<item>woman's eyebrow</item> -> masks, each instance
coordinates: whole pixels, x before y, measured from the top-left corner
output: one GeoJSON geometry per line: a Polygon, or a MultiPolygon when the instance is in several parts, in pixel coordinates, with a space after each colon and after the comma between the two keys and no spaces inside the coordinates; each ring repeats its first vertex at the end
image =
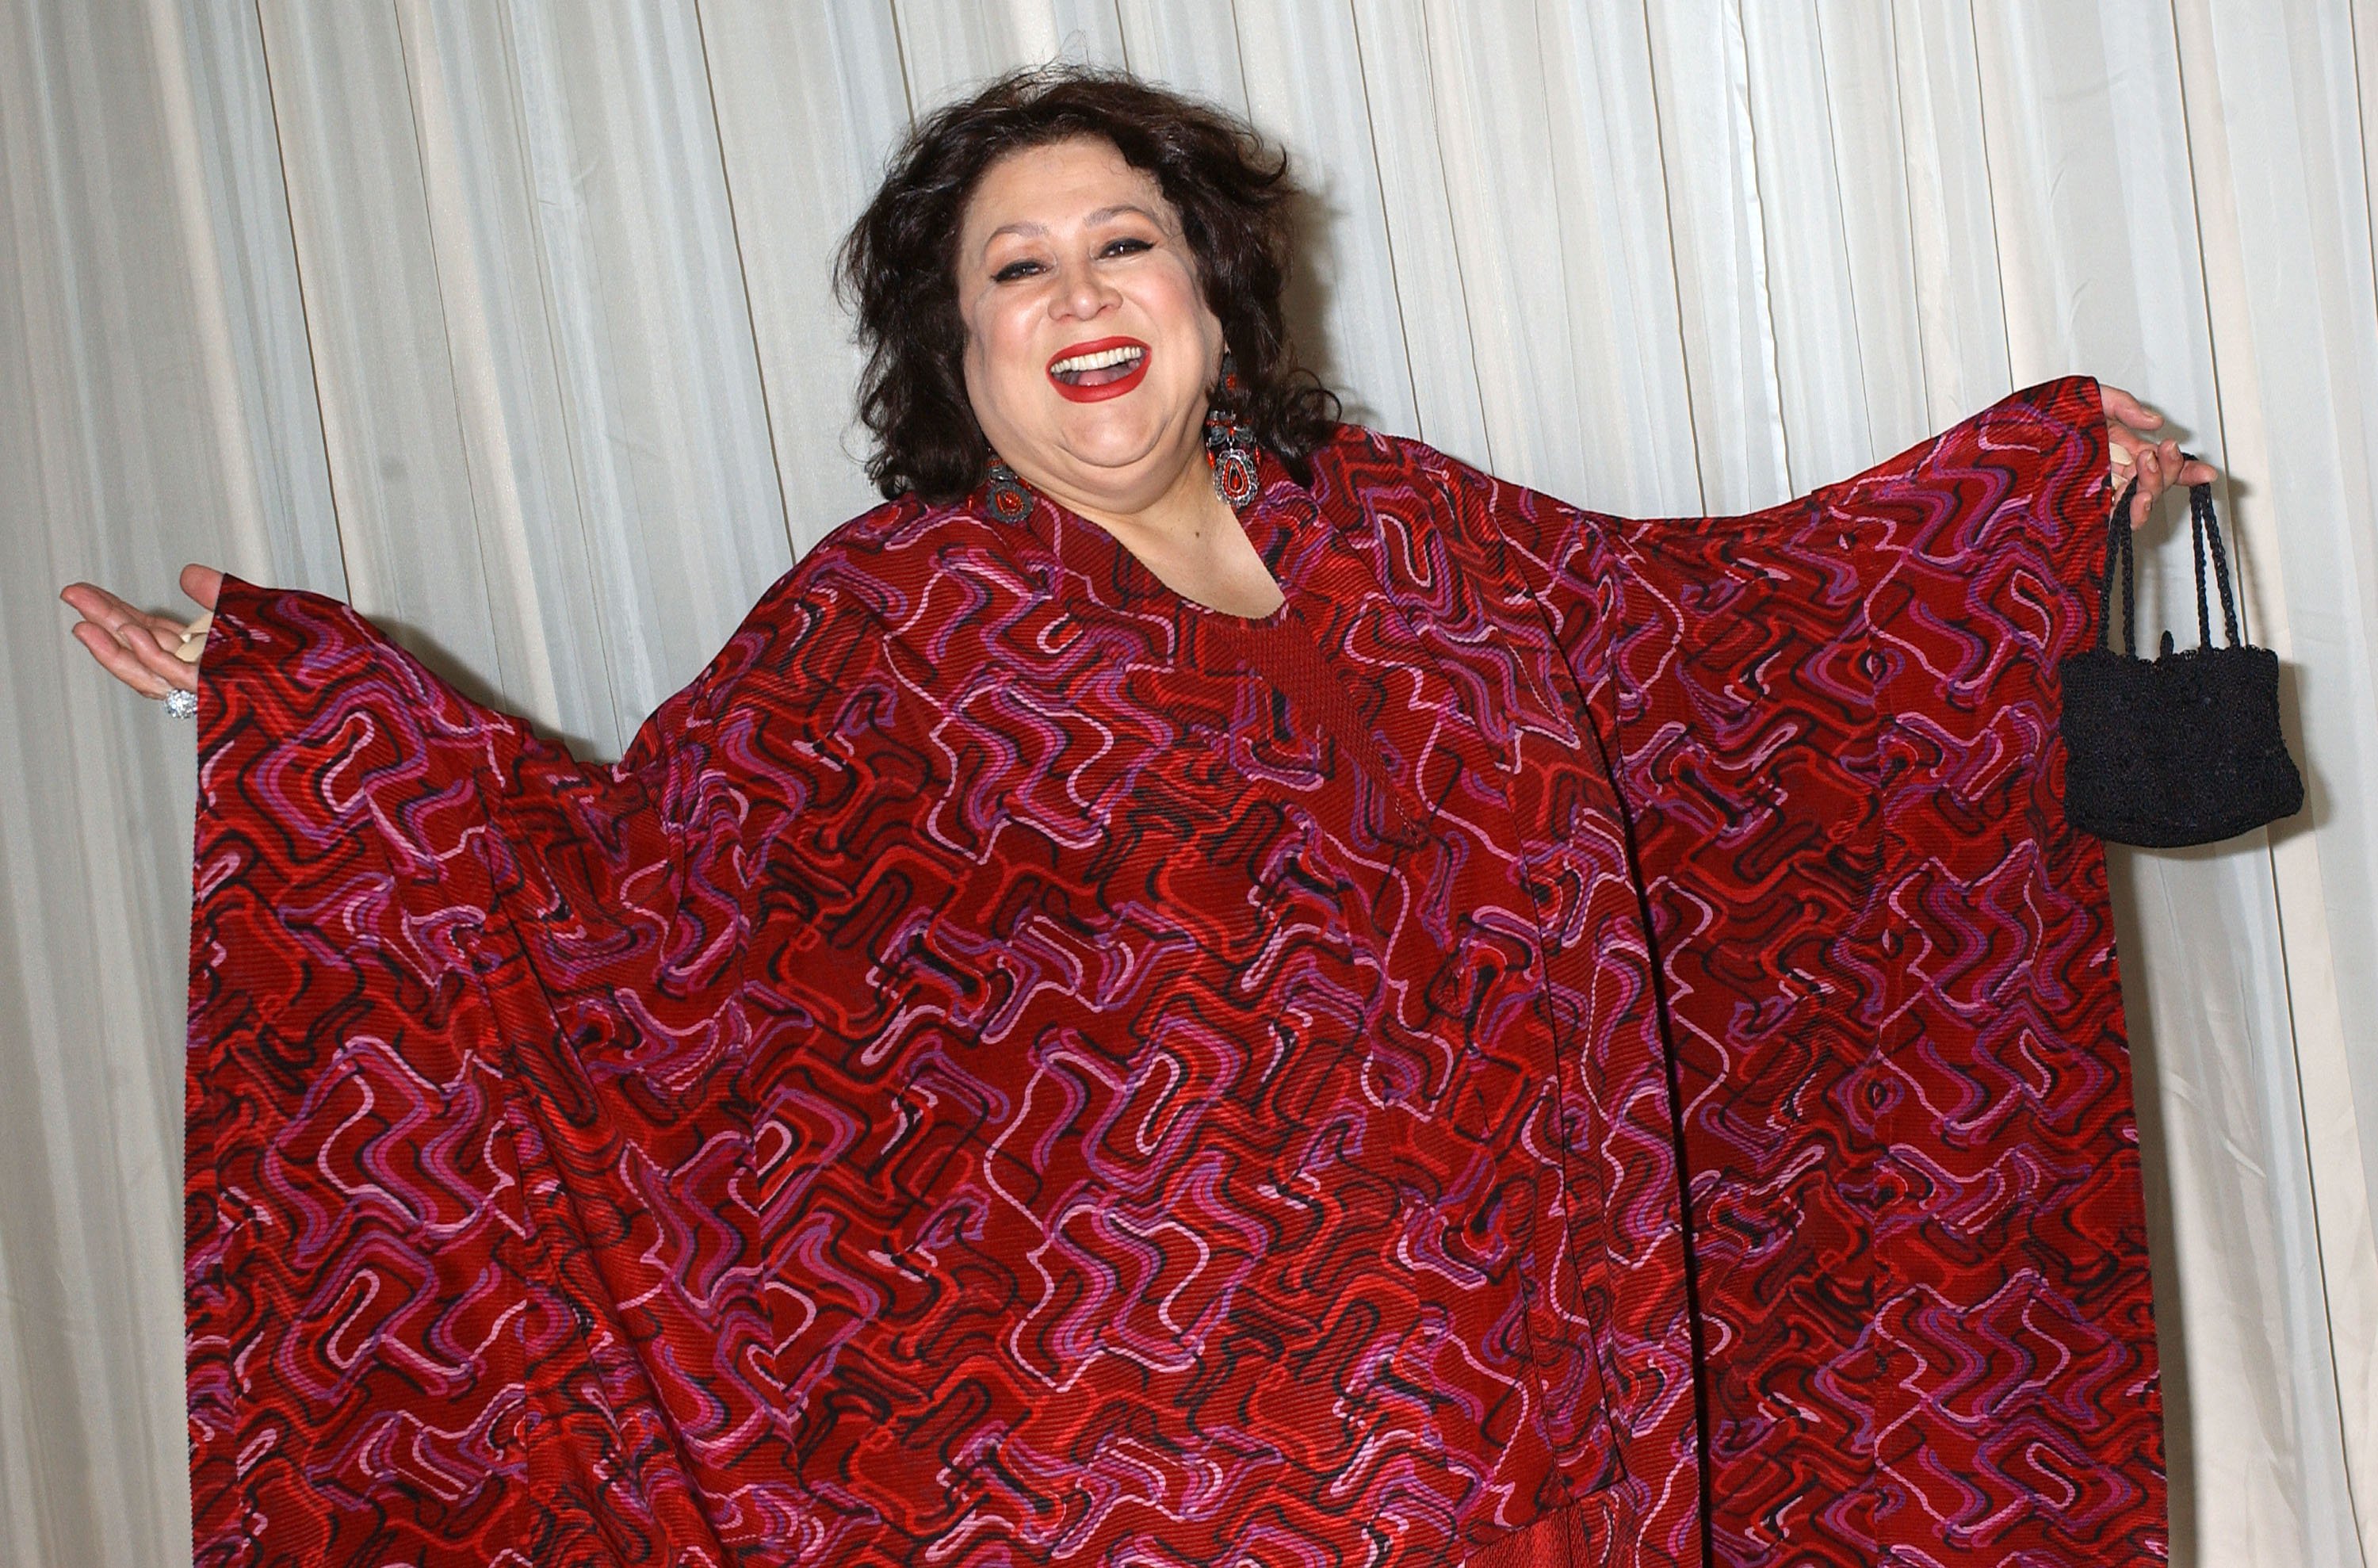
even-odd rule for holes
{"type": "MultiPolygon", "coordinates": [[[[1137,215],[1162,231],[1166,226],[1155,213],[1139,205],[1127,203],[1110,206],[1093,211],[1083,218],[1084,226],[1094,226],[1111,222],[1123,215],[1137,215]]],[[[998,226],[984,236],[981,250],[986,253],[991,242],[1004,234],[1026,237],[1042,237],[1048,234],[1048,226],[1037,221],[1019,220],[998,226]]]]}

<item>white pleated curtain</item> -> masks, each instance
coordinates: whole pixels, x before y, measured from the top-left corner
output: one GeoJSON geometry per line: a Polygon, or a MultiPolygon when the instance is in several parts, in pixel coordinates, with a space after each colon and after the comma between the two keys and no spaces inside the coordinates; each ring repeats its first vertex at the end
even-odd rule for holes
{"type": "MultiPolygon", "coordinates": [[[[1598,509],[1651,514],[1745,511],[1854,471],[2024,384],[2080,369],[2142,392],[2229,475],[2253,633],[2281,649],[2312,800],[2303,818],[2215,850],[2116,856],[2116,900],[2141,1099],[2181,1563],[2378,1565],[2378,304],[2371,214],[2378,163],[2378,0],[0,0],[0,1562],[41,1565],[186,1561],[178,1258],[179,1087],[191,786],[188,732],[102,680],[66,640],[57,585],[88,576],[166,606],[184,560],[348,597],[467,687],[605,756],[702,662],[797,550],[870,501],[848,416],[855,356],[829,289],[828,255],[911,115],[1008,65],[1059,56],[1125,65],[1245,112],[1291,148],[1315,194],[1295,309],[1312,353],[1360,416],[1598,509]]],[[[2183,551],[2165,533],[2147,617],[2188,612],[2183,551]]]]}

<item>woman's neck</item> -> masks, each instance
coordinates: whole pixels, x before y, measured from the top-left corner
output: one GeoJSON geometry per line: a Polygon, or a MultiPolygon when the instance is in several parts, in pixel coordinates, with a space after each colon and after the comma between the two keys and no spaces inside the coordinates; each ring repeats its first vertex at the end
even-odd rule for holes
{"type": "Polygon", "coordinates": [[[1092,497],[1078,501],[1060,493],[1055,498],[1104,530],[1170,589],[1212,610],[1256,619],[1277,610],[1285,597],[1230,506],[1214,488],[1209,466],[1200,448],[1152,503],[1130,512],[1104,509],[1092,497]]]}

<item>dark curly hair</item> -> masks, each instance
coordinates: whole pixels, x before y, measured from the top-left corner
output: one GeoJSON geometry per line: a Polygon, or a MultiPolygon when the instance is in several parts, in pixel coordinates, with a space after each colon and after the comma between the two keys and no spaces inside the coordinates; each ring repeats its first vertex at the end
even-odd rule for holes
{"type": "Polygon", "coordinates": [[[1300,193],[1289,177],[1287,157],[1235,115],[1114,70],[1063,65],[1015,70],[919,122],[893,156],[883,183],[837,251],[836,289],[855,314],[867,359],[859,383],[859,414],[876,440],[866,471],[887,499],[912,489],[930,501],[951,501],[979,484],[991,454],[966,393],[962,366],[966,339],[956,286],[957,240],[966,205],[985,170],[1007,153],[1081,137],[1101,139],[1153,178],[1179,215],[1207,304],[1220,322],[1241,386],[1228,404],[1301,482],[1310,482],[1308,457],[1338,423],[1339,399],[1295,363],[1280,304],[1290,265],[1292,204],[1300,193]]]}

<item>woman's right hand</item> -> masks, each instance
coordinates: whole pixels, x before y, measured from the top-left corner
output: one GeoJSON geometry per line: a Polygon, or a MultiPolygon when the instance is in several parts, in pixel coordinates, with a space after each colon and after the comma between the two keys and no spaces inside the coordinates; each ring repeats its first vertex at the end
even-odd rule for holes
{"type": "Polygon", "coordinates": [[[198,659],[223,576],[218,569],[192,564],[180,573],[180,587],[207,612],[186,624],[140,610],[109,591],[89,583],[71,584],[59,596],[82,617],[71,633],[105,670],[144,697],[162,698],[170,688],[196,691],[198,659]]]}

